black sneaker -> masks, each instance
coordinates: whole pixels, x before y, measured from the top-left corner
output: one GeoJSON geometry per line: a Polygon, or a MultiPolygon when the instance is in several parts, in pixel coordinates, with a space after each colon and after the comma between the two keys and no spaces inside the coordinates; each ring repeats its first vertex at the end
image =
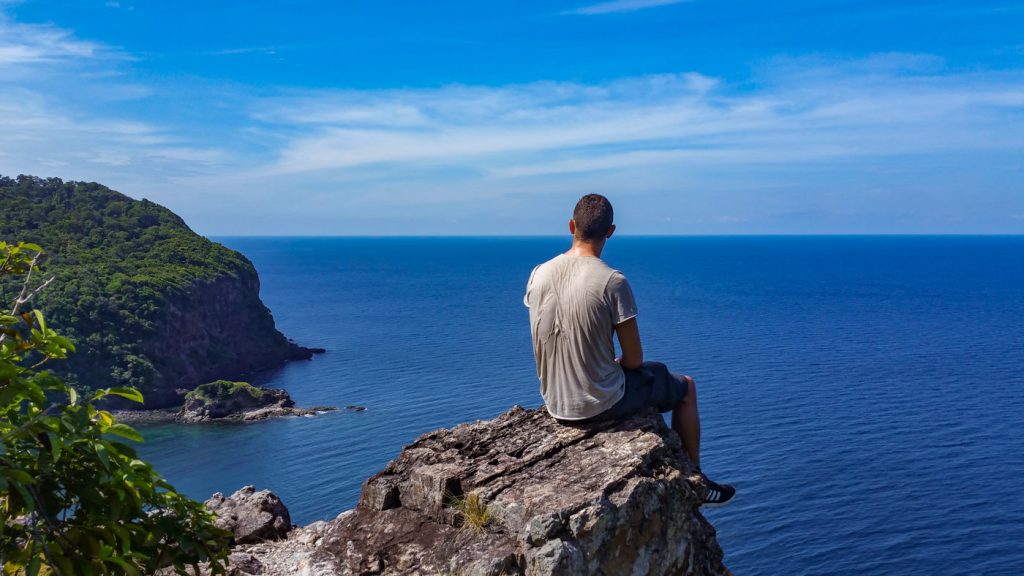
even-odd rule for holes
{"type": "Polygon", "coordinates": [[[723,506],[731,502],[736,494],[736,490],[732,485],[719,484],[711,480],[705,475],[698,470],[698,472],[701,476],[706,488],[703,498],[702,507],[711,508],[723,506]]]}

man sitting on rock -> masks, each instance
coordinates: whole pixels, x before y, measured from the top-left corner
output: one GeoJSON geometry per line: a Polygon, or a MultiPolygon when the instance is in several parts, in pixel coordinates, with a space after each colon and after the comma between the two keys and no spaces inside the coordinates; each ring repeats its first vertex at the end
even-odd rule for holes
{"type": "MultiPolygon", "coordinates": [[[[607,266],[600,258],[605,243],[615,231],[612,206],[604,196],[589,193],[578,201],[568,225],[574,240],[569,251],[537,266],[530,276],[524,301],[529,310],[533,345],[542,397],[550,414],[561,421],[584,422],[625,417],[647,408],[672,413],[672,428],[677,432],[691,460],[700,473],[700,425],[695,384],[691,377],[671,373],[663,363],[644,361],[636,316],[637,308],[630,285],[622,273],[607,266]],[[612,333],[618,337],[622,355],[616,359],[612,333]]],[[[734,487],[716,483],[705,478],[708,488],[703,500],[706,507],[727,504],[735,495],[734,487]]]]}

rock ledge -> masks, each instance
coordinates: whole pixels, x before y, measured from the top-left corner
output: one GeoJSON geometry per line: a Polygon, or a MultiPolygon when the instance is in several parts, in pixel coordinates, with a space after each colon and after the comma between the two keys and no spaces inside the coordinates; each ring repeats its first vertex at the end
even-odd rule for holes
{"type": "Polygon", "coordinates": [[[624,421],[573,425],[558,424],[543,409],[527,410],[517,407],[495,419],[427,433],[405,448],[398,458],[365,482],[358,506],[335,519],[292,531],[286,540],[237,547],[235,574],[259,573],[265,575],[445,574],[474,575],[714,575],[729,574],[713,528],[699,511],[699,493],[705,489],[689,463],[677,437],[657,414],[640,415],[624,421]]]}

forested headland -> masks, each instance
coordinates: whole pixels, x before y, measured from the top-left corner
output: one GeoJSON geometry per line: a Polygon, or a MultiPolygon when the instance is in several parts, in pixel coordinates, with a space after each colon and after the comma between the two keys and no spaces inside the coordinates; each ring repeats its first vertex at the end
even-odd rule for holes
{"type": "MultiPolygon", "coordinates": [[[[251,262],[239,253],[194,233],[174,212],[147,200],[136,200],[99,184],[20,175],[16,178],[0,176],[0,240],[33,242],[48,253],[41,272],[56,279],[38,298],[38,306],[46,310],[49,318],[76,346],[77,352],[53,368],[70,384],[82,390],[128,385],[144,392],[147,407],[166,406],[180,401],[179,389],[189,389],[218,378],[238,379],[241,375],[284,363],[292,354],[288,340],[276,329],[272,315],[259,299],[259,279],[251,262]]],[[[0,283],[0,298],[9,299],[15,286],[0,283]]]]}

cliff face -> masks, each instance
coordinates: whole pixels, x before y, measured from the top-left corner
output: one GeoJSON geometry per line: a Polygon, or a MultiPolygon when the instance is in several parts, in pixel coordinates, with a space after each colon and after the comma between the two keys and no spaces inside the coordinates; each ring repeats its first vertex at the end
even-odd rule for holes
{"type": "Polygon", "coordinates": [[[270,312],[259,299],[259,278],[251,265],[234,276],[223,276],[210,281],[198,282],[185,291],[168,296],[155,321],[152,336],[142,343],[146,356],[153,359],[157,375],[151,381],[150,393],[146,397],[147,407],[162,407],[182,402],[175,388],[190,389],[213,380],[233,378],[282,364],[290,358],[289,342],[276,328],[270,312]]]}
{"type": "MultiPolygon", "coordinates": [[[[188,389],[216,379],[236,379],[255,370],[279,365],[299,353],[275,327],[271,314],[259,299],[259,281],[253,264],[242,255],[193,232],[175,213],[152,202],[135,200],[99,184],[22,176],[15,179],[0,177],[0,237],[9,242],[25,241],[40,244],[49,255],[42,272],[57,279],[36,301],[52,325],[76,344],[76,353],[51,368],[81,390],[126,384],[142,390],[149,408],[163,407],[182,401],[175,389],[188,389]]],[[[0,284],[0,295],[14,288],[0,284]]]]}
{"type": "Polygon", "coordinates": [[[515,408],[494,420],[428,433],[404,449],[399,457],[365,483],[358,507],[336,518],[293,531],[285,541],[237,547],[233,555],[239,573],[329,575],[380,574],[539,575],[728,575],[714,529],[699,512],[699,493],[705,489],[691,467],[676,436],[657,414],[641,415],[622,422],[568,426],[557,423],[543,410],[515,408]]]}

